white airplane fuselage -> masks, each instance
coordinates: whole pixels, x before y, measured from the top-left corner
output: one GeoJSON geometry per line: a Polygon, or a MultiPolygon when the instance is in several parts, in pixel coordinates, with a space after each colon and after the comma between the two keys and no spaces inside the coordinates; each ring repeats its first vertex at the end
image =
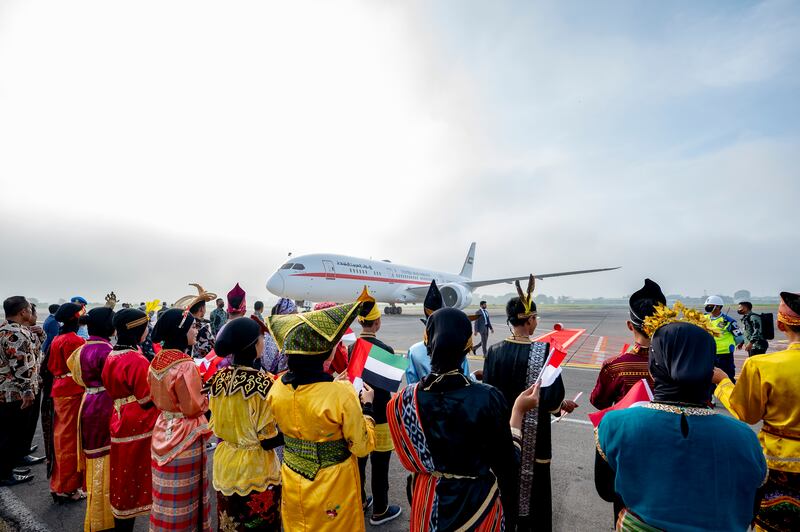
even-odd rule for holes
{"type": "Polygon", "coordinates": [[[371,294],[377,301],[391,304],[423,302],[426,293],[418,288],[427,288],[434,279],[440,287],[456,285],[461,296],[454,306],[462,308],[471,303],[471,291],[463,284],[470,281],[467,277],[409,266],[342,255],[326,254],[310,254],[290,258],[267,281],[266,287],[274,295],[298,300],[346,302],[355,300],[366,286],[371,294]]]}

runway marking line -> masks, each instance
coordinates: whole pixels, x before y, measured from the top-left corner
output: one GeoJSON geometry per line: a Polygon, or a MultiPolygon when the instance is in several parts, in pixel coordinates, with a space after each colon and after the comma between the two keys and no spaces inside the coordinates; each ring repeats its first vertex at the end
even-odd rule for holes
{"type": "MultiPolygon", "coordinates": [[[[562,420],[565,423],[573,423],[577,424],[593,426],[591,422],[586,420],[576,419],[571,418],[567,418],[562,420]]],[[[551,420],[551,424],[558,422],[558,418],[551,420]]]]}
{"type": "Polygon", "coordinates": [[[573,362],[569,362],[564,364],[565,367],[577,368],[588,369],[601,369],[601,364],[587,363],[573,362]]]}

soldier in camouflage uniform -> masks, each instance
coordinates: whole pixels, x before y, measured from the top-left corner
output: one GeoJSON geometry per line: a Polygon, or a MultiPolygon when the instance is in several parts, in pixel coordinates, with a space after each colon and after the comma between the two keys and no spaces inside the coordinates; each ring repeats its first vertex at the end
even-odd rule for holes
{"type": "Polygon", "coordinates": [[[752,312],[752,304],[746,300],[739,303],[738,314],[742,316],[742,321],[744,328],[744,334],[746,343],[744,349],[748,352],[748,356],[750,356],[767,353],[768,343],[763,336],[762,317],[758,314],[752,312]]]}

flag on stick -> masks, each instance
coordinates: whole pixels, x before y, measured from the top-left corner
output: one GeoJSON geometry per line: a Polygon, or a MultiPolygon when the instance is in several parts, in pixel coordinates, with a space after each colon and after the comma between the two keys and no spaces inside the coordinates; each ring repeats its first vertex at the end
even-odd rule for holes
{"type": "Polygon", "coordinates": [[[653,395],[646,379],[642,379],[637,382],[619,402],[612,406],[602,410],[588,414],[588,416],[594,427],[598,427],[600,422],[607,412],[614,410],[620,410],[633,407],[638,407],[651,402],[653,399],[653,395]]]}
{"type": "Polygon", "coordinates": [[[359,337],[354,344],[347,371],[349,379],[357,390],[361,390],[362,382],[395,393],[399,387],[408,362],[404,357],[393,354],[359,337]]]}
{"type": "Polygon", "coordinates": [[[551,341],[551,348],[550,353],[539,376],[539,380],[542,388],[548,387],[553,384],[562,371],[562,364],[566,358],[567,354],[566,350],[562,348],[559,344],[551,341]]]}

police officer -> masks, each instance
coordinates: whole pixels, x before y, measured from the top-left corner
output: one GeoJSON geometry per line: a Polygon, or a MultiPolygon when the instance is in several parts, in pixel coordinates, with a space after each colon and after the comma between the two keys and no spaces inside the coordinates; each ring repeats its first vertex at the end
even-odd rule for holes
{"type": "Polygon", "coordinates": [[[739,328],[736,320],[721,311],[724,303],[720,296],[715,295],[707,298],[705,305],[705,311],[713,326],[721,332],[720,336],[715,337],[717,358],[715,365],[724,371],[733,382],[735,375],[735,367],[733,354],[735,349],[741,349],[744,343],[744,336],[739,328]]]}

